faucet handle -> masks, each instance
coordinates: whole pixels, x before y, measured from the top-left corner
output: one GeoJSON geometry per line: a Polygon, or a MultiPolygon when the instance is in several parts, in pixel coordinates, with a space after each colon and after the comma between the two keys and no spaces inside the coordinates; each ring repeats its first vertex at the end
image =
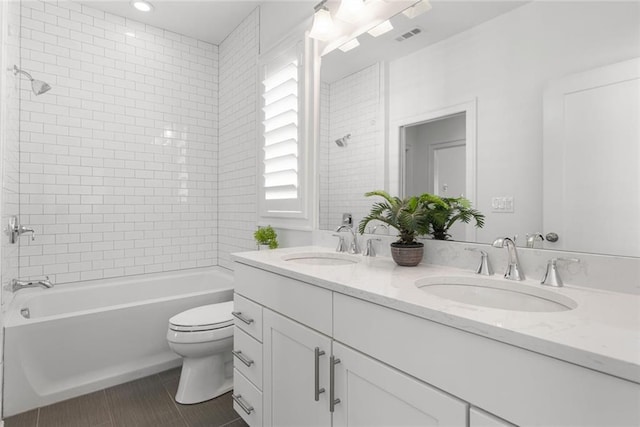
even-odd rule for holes
{"type": "Polygon", "coordinates": [[[333,234],[334,237],[338,237],[339,239],[338,244],[336,248],[336,252],[346,252],[345,245],[344,236],[339,234],[333,234]]]}
{"type": "Polygon", "coordinates": [[[484,251],[477,248],[468,247],[464,249],[468,251],[479,252],[481,256],[480,263],[477,268],[475,272],[481,275],[493,275],[492,269],[488,261],[488,253],[484,251]]]}
{"type": "Polygon", "coordinates": [[[381,239],[379,238],[368,238],[366,242],[366,247],[364,253],[363,251],[363,256],[375,257],[376,255],[375,250],[373,245],[373,241],[381,241],[381,239]]]}
{"type": "Polygon", "coordinates": [[[540,283],[544,285],[556,287],[562,287],[563,283],[561,279],[557,270],[557,262],[580,262],[579,258],[566,258],[561,257],[557,258],[553,258],[548,261],[546,270],[544,275],[540,283]]]}

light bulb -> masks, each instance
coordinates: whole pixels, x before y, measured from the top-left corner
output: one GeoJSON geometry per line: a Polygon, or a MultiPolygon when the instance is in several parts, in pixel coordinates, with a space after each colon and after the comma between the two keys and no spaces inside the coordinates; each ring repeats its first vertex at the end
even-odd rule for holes
{"type": "Polygon", "coordinates": [[[143,12],[148,12],[152,10],[153,6],[149,2],[142,0],[136,0],[131,2],[131,5],[136,9],[143,12]]]}
{"type": "Polygon", "coordinates": [[[351,23],[358,21],[364,8],[363,0],[342,0],[336,16],[340,20],[351,23]]]}
{"type": "Polygon", "coordinates": [[[325,41],[329,39],[333,28],[333,21],[331,15],[329,11],[325,6],[315,12],[314,17],[312,28],[310,32],[309,37],[316,39],[316,40],[325,41]]]}

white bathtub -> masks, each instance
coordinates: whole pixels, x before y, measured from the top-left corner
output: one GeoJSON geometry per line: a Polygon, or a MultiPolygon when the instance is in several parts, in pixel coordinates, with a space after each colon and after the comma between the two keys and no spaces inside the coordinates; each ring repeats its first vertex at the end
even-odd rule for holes
{"type": "Polygon", "coordinates": [[[19,291],[5,313],[4,388],[4,417],[145,376],[180,365],[181,359],[169,349],[166,339],[168,318],[189,308],[233,299],[232,275],[221,269],[209,268],[61,285],[50,289],[29,289],[19,291]],[[25,318],[20,312],[29,309],[30,318],[25,318]]]}

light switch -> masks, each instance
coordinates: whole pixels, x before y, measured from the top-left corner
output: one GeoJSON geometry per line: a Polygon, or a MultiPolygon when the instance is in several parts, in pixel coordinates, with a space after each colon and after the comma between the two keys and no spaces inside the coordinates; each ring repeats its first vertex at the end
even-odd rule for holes
{"type": "Polygon", "coordinates": [[[514,200],[513,196],[497,196],[492,198],[491,202],[492,212],[499,213],[514,213],[514,200]]]}

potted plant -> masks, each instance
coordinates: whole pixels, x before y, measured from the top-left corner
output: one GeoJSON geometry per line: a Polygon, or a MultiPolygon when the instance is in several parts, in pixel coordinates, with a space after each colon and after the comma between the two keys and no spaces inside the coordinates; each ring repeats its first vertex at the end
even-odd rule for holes
{"type": "Polygon", "coordinates": [[[259,227],[254,233],[254,238],[257,244],[259,249],[274,249],[278,247],[277,234],[273,228],[269,225],[265,227],[259,227]]]}
{"type": "Polygon", "coordinates": [[[422,260],[424,248],[423,243],[417,241],[417,236],[429,233],[429,218],[426,204],[422,203],[419,197],[413,196],[402,199],[390,196],[387,192],[379,190],[366,193],[366,197],[375,196],[383,197],[384,201],[373,204],[370,214],[362,219],[359,225],[359,232],[363,235],[368,223],[372,221],[379,221],[395,228],[398,232],[398,241],[391,244],[391,253],[394,260],[400,266],[416,266],[422,260]]]}
{"type": "Polygon", "coordinates": [[[419,197],[421,203],[427,212],[430,228],[427,234],[431,235],[434,240],[447,240],[451,237],[448,231],[458,220],[468,224],[473,219],[477,228],[483,227],[485,216],[477,210],[472,208],[470,201],[463,197],[453,198],[442,198],[436,195],[425,193],[419,197]]]}

